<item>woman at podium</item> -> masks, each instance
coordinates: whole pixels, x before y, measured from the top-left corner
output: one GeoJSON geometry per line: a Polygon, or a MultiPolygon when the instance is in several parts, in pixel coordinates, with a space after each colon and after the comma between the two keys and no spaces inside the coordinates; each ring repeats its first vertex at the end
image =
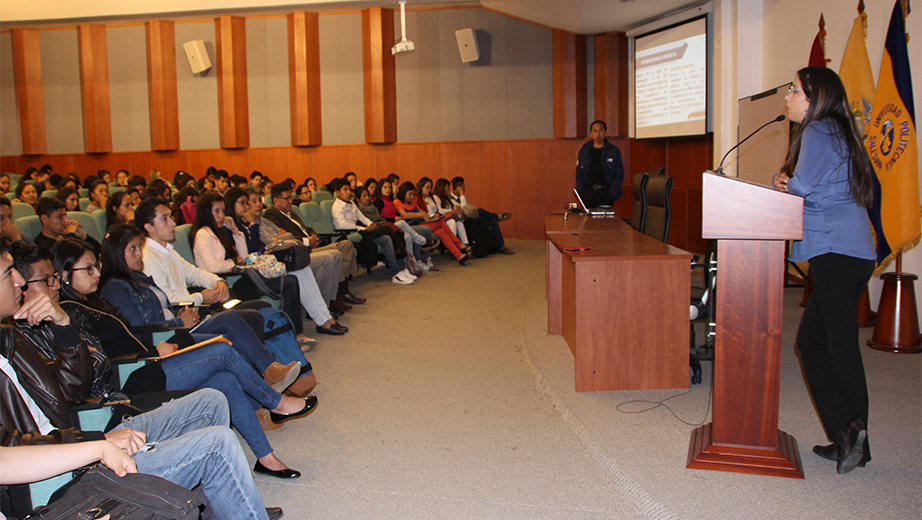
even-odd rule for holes
{"type": "Polygon", "coordinates": [[[785,164],[772,181],[776,188],[804,198],[803,239],[794,242],[789,260],[796,262],[809,261],[813,290],[807,303],[797,335],[797,342],[808,383],[830,445],[816,446],[812,450],[821,457],[837,461],[837,473],[844,474],[871,460],[867,435],[868,395],[858,336],[857,305],[875,266],[876,256],[867,209],[872,203],[873,170],[859,134],[855,129],[843,85],[836,73],[826,67],[807,67],[799,71],[785,99],[788,118],[799,125],[792,135],[785,164]]]}

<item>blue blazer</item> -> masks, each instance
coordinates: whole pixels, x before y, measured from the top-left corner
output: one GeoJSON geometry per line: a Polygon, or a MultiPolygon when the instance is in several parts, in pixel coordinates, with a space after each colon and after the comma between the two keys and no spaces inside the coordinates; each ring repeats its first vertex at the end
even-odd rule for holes
{"type": "MultiPolygon", "coordinates": [[[[622,196],[622,184],[625,177],[622,156],[618,147],[609,142],[606,137],[604,143],[602,156],[603,164],[603,173],[613,201],[619,200],[622,196]]],[[[591,139],[580,148],[578,155],[578,161],[576,171],[576,188],[581,194],[586,190],[591,162],[593,141],[591,139]]]]}

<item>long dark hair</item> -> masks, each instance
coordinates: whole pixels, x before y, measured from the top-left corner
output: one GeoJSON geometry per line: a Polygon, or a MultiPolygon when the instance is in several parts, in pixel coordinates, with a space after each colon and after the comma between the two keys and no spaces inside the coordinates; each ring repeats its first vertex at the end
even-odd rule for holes
{"type": "Polygon", "coordinates": [[[122,190],[109,197],[107,200],[105,209],[107,217],[107,222],[109,226],[116,224],[125,224],[128,222],[119,222],[117,219],[117,209],[121,206],[122,202],[125,197],[130,197],[130,195],[123,190],[122,190]]]}
{"type": "Polygon", "coordinates": [[[93,245],[85,241],[72,238],[64,238],[56,243],[52,251],[52,264],[56,272],[60,273],[61,281],[60,295],[62,300],[70,300],[88,304],[91,307],[112,314],[116,314],[118,310],[100,298],[98,291],[86,295],[86,300],[74,291],[70,282],[72,277],[72,269],[82,256],[88,252],[98,259],[98,253],[93,245]]]}
{"type": "Polygon", "coordinates": [[[115,278],[125,280],[136,289],[138,285],[147,285],[135,277],[125,261],[125,251],[130,241],[136,237],[140,238],[143,247],[145,236],[138,227],[126,224],[117,224],[110,227],[102,244],[100,256],[102,264],[99,287],[104,287],[108,280],[115,278]]]}
{"type": "Polygon", "coordinates": [[[453,207],[449,198],[449,194],[451,190],[451,182],[444,178],[440,178],[435,183],[432,194],[439,197],[439,202],[442,208],[451,210],[453,207]]]}
{"type": "Polygon", "coordinates": [[[227,189],[224,194],[225,210],[225,215],[231,217],[235,223],[241,223],[243,215],[237,215],[235,205],[237,200],[242,197],[249,197],[249,193],[253,190],[248,190],[242,187],[235,186],[227,189]]]}
{"type": "Polygon", "coordinates": [[[224,202],[224,198],[218,193],[214,191],[207,191],[200,196],[196,206],[196,211],[189,239],[193,247],[198,230],[208,227],[220,241],[225,250],[225,259],[234,259],[237,255],[236,246],[224,231],[223,227],[218,225],[215,221],[212,212],[212,206],[217,202],[224,202]]]}
{"type": "MultiPolygon", "coordinates": [[[[66,204],[67,198],[72,194],[77,194],[79,199],[79,194],[78,189],[70,186],[65,186],[60,188],[54,197],[66,204]]],[[[77,209],[79,210],[79,204],[77,209]]]]}
{"type": "MultiPolygon", "coordinates": [[[[383,179],[377,184],[377,185],[373,194],[373,199],[380,199],[383,195],[383,186],[386,184],[392,184],[383,179]]],[[[395,194],[392,186],[391,189],[392,192],[390,196],[392,200],[395,200],[395,194]]]]}
{"type": "Polygon", "coordinates": [[[399,200],[403,204],[406,193],[412,190],[415,191],[416,189],[415,185],[409,181],[404,181],[399,187],[396,194],[393,197],[394,201],[399,200]]]}
{"type": "Polygon", "coordinates": [[[802,122],[795,130],[791,138],[788,155],[781,170],[791,176],[797,166],[804,131],[811,122],[827,119],[833,123],[835,133],[833,137],[843,139],[847,149],[839,152],[848,152],[848,172],[850,193],[858,204],[867,208],[873,204],[873,169],[859,133],[855,126],[843,84],[835,72],[825,67],[808,67],[798,70],[797,75],[803,88],[803,92],[809,101],[809,106],[802,122]]]}

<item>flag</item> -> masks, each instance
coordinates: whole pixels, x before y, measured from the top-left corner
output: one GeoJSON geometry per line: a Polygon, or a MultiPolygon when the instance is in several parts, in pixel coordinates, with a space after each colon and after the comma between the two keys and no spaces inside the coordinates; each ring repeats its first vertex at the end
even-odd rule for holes
{"type": "Polygon", "coordinates": [[[812,46],[808,64],[808,66],[812,66],[825,67],[828,62],[832,60],[825,59],[825,37],[826,35],[824,18],[822,12],[819,22],[819,30],[815,38],[812,46]]]}
{"type": "Polygon", "coordinates": [[[862,0],[859,5],[859,16],[854,20],[852,29],[847,42],[840,66],[839,75],[844,85],[850,109],[862,138],[866,143],[875,92],[875,85],[866,45],[867,23],[867,15],[864,11],[864,5],[862,0]]]}
{"type": "Polygon", "coordinates": [[[884,270],[895,256],[918,245],[922,231],[922,208],[920,204],[918,158],[911,76],[904,16],[909,12],[909,0],[896,0],[888,28],[870,123],[867,149],[876,174],[874,204],[870,212],[877,243],[877,274],[884,270]]]}

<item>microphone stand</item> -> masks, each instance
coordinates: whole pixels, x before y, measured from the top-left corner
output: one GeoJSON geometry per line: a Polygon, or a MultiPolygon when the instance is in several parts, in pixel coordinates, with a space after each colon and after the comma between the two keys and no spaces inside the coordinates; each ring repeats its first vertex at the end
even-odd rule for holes
{"type": "Polygon", "coordinates": [[[774,119],[764,124],[757,129],[748,136],[733,147],[725,154],[721,160],[717,170],[716,169],[715,174],[722,176],[726,176],[722,169],[723,163],[730,153],[737,149],[745,142],[752,137],[757,133],[767,126],[773,123],[783,121],[786,117],[783,115],[779,115],[774,119]]]}

